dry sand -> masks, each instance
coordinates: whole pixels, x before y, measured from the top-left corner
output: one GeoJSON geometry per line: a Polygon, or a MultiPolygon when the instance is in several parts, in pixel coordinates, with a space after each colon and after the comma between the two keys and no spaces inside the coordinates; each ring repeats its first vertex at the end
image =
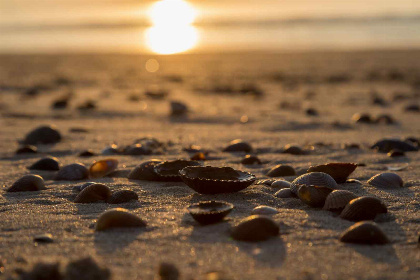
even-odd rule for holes
{"type": "Polygon", "coordinates": [[[50,172],[33,172],[45,178],[48,189],[40,192],[8,193],[2,188],[0,202],[0,254],[4,267],[3,279],[13,276],[16,268],[28,269],[37,261],[59,261],[64,266],[70,260],[91,256],[112,271],[113,279],[153,279],[159,263],[163,261],[175,264],[180,271],[182,279],[204,279],[206,272],[218,271],[232,279],[419,279],[420,183],[419,177],[420,158],[418,152],[407,153],[405,157],[391,158],[368,147],[381,138],[420,137],[419,114],[402,110],[407,104],[419,104],[420,51],[371,52],[354,53],[193,55],[158,57],[161,69],[156,73],[147,73],[144,68],[145,61],[151,57],[122,55],[0,56],[0,184],[8,186],[23,175],[31,172],[25,168],[46,154],[58,157],[62,164],[81,162],[87,165],[105,156],[78,158],[77,153],[85,149],[101,150],[112,143],[126,145],[141,137],[150,136],[172,144],[164,154],[148,156],[112,156],[120,160],[120,167],[129,170],[149,158],[172,159],[189,157],[181,148],[194,144],[213,150],[208,166],[228,166],[249,171],[262,178],[267,170],[278,163],[288,163],[301,172],[312,165],[330,162],[350,162],[365,163],[366,167],[358,167],[351,177],[363,181],[391,166],[409,166],[398,173],[406,184],[402,189],[385,190],[355,183],[339,185],[359,195],[373,195],[383,199],[390,213],[377,217],[377,222],[393,243],[384,246],[350,245],[339,242],[340,233],[353,224],[330,212],[308,207],[297,198],[280,199],[273,196],[276,190],[256,184],[237,194],[199,195],[182,183],[131,181],[125,178],[101,178],[94,181],[105,183],[113,190],[128,188],[139,194],[139,201],[114,206],[103,203],[75,205],[73,187],[81,182],[55,182],[50,172]],[[280,224],[280,237],[255,244],[235,241],[228,234],[230,227],[249,215],[252,209],[259,205],[269,205],[280,210],[273,218],[280,224]],[[125,207],[148,222],[147,230],[129,230],[95,233],[93,226],[99,214],[112,207],[125,207]],[[199,226],[185,210],[188,205],[203,200],[222,200],[234,203],[235,209],[224,223],[206,226],[199,226]],[[55,145],[39,146],[40,155],[14,155],[18,142],[28,132],[41,124],[55,124],[63,136],[63,141],[55,145]],[[229,141],[239,137],[254,145],[265,164],[258,166],[245,166],[239,163],[244,153],[232,154],[220,152],[229,141]],[[217,84],[240,86],[247,83],[256,84],[265,94],[260,98],[247,94],[215,94],[205,90],[217,84]],[[352,124],[351,117],[356,112],[366,112],[374,115],[389,113],[398,123],[391,125],[352,124]],[[300,156],[277,153],[288,142],[304,146],[318,142],[328,145],[316,147],[309,155],[300,156]],[[192,109],[187,119],[169,119],[169,100],[181,100],[192,109]],[[69,91],[75,93],[67,110],[50,110],[51,102],[69,91]],[[170,95],[164,100],[153,100],[143,96],[143,90],[156,87],[167,89],[170,95]],[[98,109],[81,113],[74,107],[88,99],[96,100],[98,109]],[[33,236],[41,233],[51,233],[55,239],[53,244],[34,244],[33,236]],[[38,96],[30,98],[21,94],[32,85],[44,85],[38,96]],[[388,106],[372,105],[372,91],[388,102],[388,106]],[[340,146],[345,143],[360,143],[361,150],[345,150],[340,146]],[[308,106],[315,108],[320,116],[306,116],[303,110],[308,106]],[[285,101],[299,106],[292,109],[280,109],[278,104],[285,101]],[[88,129],[87,133],[69,132],[74,126],[88,129]],[[128,101],[130,95],[141,96],[141,101],[128,101]],[[246,124],[239,121],[244,114],[250,119],[246,124]]]}

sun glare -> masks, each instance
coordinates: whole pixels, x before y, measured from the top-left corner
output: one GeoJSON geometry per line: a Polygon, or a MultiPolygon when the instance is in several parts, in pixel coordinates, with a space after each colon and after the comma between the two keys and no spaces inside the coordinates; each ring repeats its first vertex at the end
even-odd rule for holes
{"type": "Polygon", "coordinates": [[[185,1],[181,0],[163,0],[154,4],[149,11],[149,15],[153,26],[148,29],[145,34],[148,47],[154,52],[160,54],[171,54],[183,52],[188,50],[195,46],[198,40],[198,33],[195,27],[192,25],[196,16],[196,12],[192,6],[185,1]]]}

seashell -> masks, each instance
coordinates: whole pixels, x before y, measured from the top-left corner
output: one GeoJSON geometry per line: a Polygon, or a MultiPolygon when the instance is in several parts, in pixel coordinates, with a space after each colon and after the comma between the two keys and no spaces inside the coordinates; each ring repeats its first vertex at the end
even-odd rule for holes
{"type": "Polygon", "coordinates": [[[100,266],[95,260],[90,257],[87,257],[75,260],[68,263],[65,270],[65,276],[62,278],[57,278],[60,279],[73,280],[77,279],[84,280],[91,280],[96,279],[107,280],[112,279],[111,272],[109,268],[100,266]]]}
{"type": "Polygon", "coordinates": [[[42,234],[34,236],[34,237],[33,241],[37,243],[52,243],[54,242],[53,237],[51,234],[47,233],[43,234],[42,234]]]}
{"type": "Polygon", "coordinates": [[[408,104],[405,108],[404,106],[404,111],[409,112],[420,112],[420,106],[417,104],[410,104],[409,106],[408,104]]]}
{"type": "Polygon", "coordinates": [[[187,114],[189,110],[187,105],[181,102],[173,101],[171,101],[170,104],[170,108],[171,110],[170,115],[173,116],[183,116],[187,114]]]}
{"type": "Polygon", "coordinates": [[[279,227],[271,218],[264,216],[252,215],[242,221],[236,226],[232,229],[231,237],[236,240],[243,241],[252,242],[263,241],[275,236],[279,235],[279,227]]]}
{"type": "Polygon", "coordinates": [[[78,185],[73,187],[72,190],[76,192],[80,192],[81,191],[87,187],[93,184],[96,184],[96,182],[88,182],[81,185],[78,185]]]}
{"type": "Polygon", "coordinates": [[[323,187],[327,187],[332,189],[336,189],[338,186],[335,180],[329,175],[325,173],[321,172],[312,172],[310,173],[304,174],[295,179],[292,183],[290,188],[292,192],[296,195],[297,195],[298,190],[298,186],[296,185],[313,185],[323,187]]]}
{"type": "Polygon", "coordinates": [[[82,180],[88,178],[89,174],[89,171],[83,164],[79,163],[73,163],[75,164],[70,164],[63,167],[58,171],[54,179],[57,180],[69,180],[67,181],[82,180]]]}
{"type": "Polygon", "coordinates": [[[282,189],[285,188],[290,188],[291,184],[291,183],[285,180],[278,180],[274,181],[271,185],[272,188],[282,189]]]}
{"type": "Polygon", "coordinates": [[[420,145],[420,139],[415,137],[408,137],[403,140],[406,142],[412,143],[415,146],[419,147],[420,145]]]}
{"type": "Polygon", "coordinates": [[[42,144],[53,144],[61,141],[62,138],[61,135],[55,126],[41,126],[37,128],[28,133],[23,141],[23,144],[33,145],[42,144]]]}
{"type": "Polygon", "coordinates": [[[102,155],[115,155],[120,153],[119,149],[118,151],[118,146],[114,144],[111,145],[111,146],[104,148],[101,152],[102,155]]]}
{"type": "Polygon", "coordinates": [[[58,159],[54,157],[47,157],[39,160],[30,166],[29,165],[28,169],[33,170],[48,170],[55,171],[59,170],[60,165],[59,164],[58,159]]]}
{"type": "Polygon", "coordinates": [[[183,151],[185,151],[189,153],[194,153],[203,152],[203,150],[200,146],[196,145],[190,145],[188,146],[184,148],[183,147],[183,151]]]}
{"type": "Polygon", "coordinates": [[[124,154],[129,155],[149,155],[153,152],[151,150],[145,147],[141,144],[136,144],[129,146],[125,149],[124,154]]]}
{"type": "Polygon", "coordinates": [[[46,189],[44,181],[42,177],[41,176],[29,174],[30,175],[25,175],[13,183],[11,187],[6,191],[9,192],[14,192],[33,191],[37,191],[44,190],[46,189]]]}
{"type": "Polygon", "coordinates": [[[145,222],[137,216],[131,213],[127,210],[122,208],[116,208],[114,209],[108,210],[100,215],[97,221],[95,231],[102,231],[115,228],[138,227],[146,227],[146,222],[145,222]]]}
{"type": "Polygon", "coordinates": [[[388,152],[387,156],[392,157],[398,157],[405,156],[405,153],[402,151],[397,149],[393,149],[389,152],[388,152]]]}
{"type": "Polygon", "coordinates": [[[275,215],[275,214],[279,213],[278,210],[272,207],[263,205],[262,205],[255,207],[251,212],[251,214],[256,215],[275,215]]]}
{"type": "Polygon", "coordinates": [[[134,191],[130,190],[122,190],[115,192],[108,198],[107,203],[114,204],[116,204],[128,202],[134,200],[138,201],[138,196],[134,191]]]}
{"type": "Polygon", "coordinates": [[[274,166],[272,169],[270,169],[266,175],[270,177],[277,177],[288,176],[292,176],[296,175],[296,171],[295,170],[292,166],[279,164],[279,165],[274,166]]]}
{"type": "Polygon", "coordinates": [[[296,195],[292,192],[290,188],[286,188],[282,189],[278,191],[274,194],[275,197],[280,198],[296,198],[296,195]]]}
{"type": "Polygon", "coordinates": [[[400,150],[404,152],[414,151],[418,151],[420,149],[411,143],[402,141],[397,139],[384,139],[377,142],[372,146],[371,145],[371,149],[375,149],[380,152],[387,153],[394,149],[396,149],[400,150]]]}
{"type": "Polygon", "coordinates": [[[180,275],[179,271],[175,265],[171,263],[161,262],[158,269],[158,274],[159,278],[155,278],[153,279],[160,280],[178,280],[180,279],[180,275]]]}
{"type": "Polygon", "coordinates": [[[390,115],[383,114],[378,116],[375,119],[375,123],[381,124],[385,124],[390,125],[388,124],[393,124],[397,123],[395,121],[390,115]]]}
{"type": "Polygon", "coordinates": [[[377,214],[383,213],[387,213],[387,209],[381,200],[373,197],[368,197],[364,196],[364,197],[355,198],[348,203],[343,210],[340,215],[341,218],[352,221],[373,220],[377,214]]]}
{"type": "Polygon", "coordinates": [[[398,175],[394,173],[387,172],[385,173],[378,174],[374,176],[367,181],[368,184],[379,188],[398,188],[403,187],[403,182],[402,178],[398,175]]]}
{"type": "Polygon", "coordinates": [[[346,180],[351,173],[356,169],[358,165],[354,163],[328,163],[323,165],[311,166],[307,171],[308,173],[313,172],[322,172],[327,174],[331,176],[338,184],[347,182],[346,181],[346,180]]]}
{"type": "Polygon", "coordinates": [[[326,187],[310,185],[301,185],[298,190],[298,196],[303,202],[312,207],[322,207],[324,204],[327,197],[333,190],[333,189],[326,187]]]}
{"type": "Polygon", "coordinates": [[[255,185],[260,185],[271,186],[272,183],[276,181],[276,179],[261,179],[257,181],[256,180],[255,185]]]}
{"type": "Polygon", "coordinates": [[[38,152],[37,149],[37,147],[30,145],[23,145],[25,146],[20,147],[16,150],[15,154],[33,154],[38,152]]]}
{"type": "Polygon", "coordinates": [[[111,196],[111,190],[106,185],[98,183],[94,183],[84,188],[76,197],[74,201],[76,203],[92,203],[100,201],[104,201],[108,200],[111,196]]]}
{"type": "Polygon", "coordinates": [[[305,109],[305,111],[306,115],[311,116],[318,116],[319,114],[317,110],[313,108],[309,108],[305,109]]]}
{"type": "Polygon", "coordinates": [[[352,121],[356,123],[367,123],[369,124],[373,122],[373,121],[370,115],[365,113],[357,113],[352,116],[352,121]]]}
{"type": "Polygon", "coordinates": [[[77,106],[77,109],[81,111],[93,110],[94,109],[97,107],[95,101],[91,100],[87,100],[77,106]]]}
{"type": "Polygon", "coordinates": [[[256,179],[254,175],[250,173],[232,169],[229,167],[213,167],[209,166],[203,167],[193,166],[195,167],[190,166],[181,170],[179,173],[183,181],[191,188],[197,192],[203,194],[229,193],[241,191],[251,185],[256,179]]]}
{"type": "Polygon", "coordinates": [[[201,152],[198,152],[194,154],[189,158],[192,160],[206,160],[206,156],[205,154],[201,152]]]}
{"type": "Polygon", "coordinates": [[[158,164],[162,163],[163,161],[155,159],[153,159],[148,161],[144,162],[136,167],[129,173],[128,178],[128,179],[137,180],[160,181],[160,176],[157,175],[154,170],[154,167],[158,164]]]}
{"type": "Polygon", "coordinates": [[[349,191],[345,190],[334,190],[327,196],[323,209],[326,210],[335,211],[335,210],[339,211],[343,210],[346,205],[352,200],[358,197],[356,195],[349,191]]]}
{"type": "Polygon", "coordinates": [[[193,218],[198,222],[203,225],[217,223],[221,221],[233,210],[234,206],[233,204],[221,201],[205,201],[190,205],[187,209],[193,218]]]}
{"type": "Polygon", "coordinates": [[[256,156],[254,155],[246,155],[241,161],[241,163],[245,165],[262,164],[261,160],[256,156]]]}
{"type": "Polygon", "coordinates": [[[94,178],[98,178],[103,177],[111,173],[117,169],[118,164],[118,160],[109,158],[110,159],[105,159],[97,161],[92,164],[89,169],[89,173],[90,177],[94,178]]]}
{"type": "Polygon", "coordinates": [[[240,139],[236,139],[236,140],[231,141],[229,145],[222,151],[227,152],[246,152],[248,153],[252,151],[253,150],[252,146],[248,143],[240,139]]]}
{"type": "Polygon", "coordinates": [[[141,144],[144,148],[152,151],[164,147],[164,143],[161,142],[155,138],[149,137],[144,137],[142,138],[136,139],[133,144],[141,144]]]}
{"type": "Polygon", "coordinates": [[[83,150],[85,151],[81,151],[78,155],[80,157],[89,157],[94,156],[97,154],[91,150],[83,150]]]}
{"type": "Polygon", "coordinates": [[[168,161],[157,164],[154,168],[154,172],[159,176],[162,181],[182,181],[182,180],[179,174],[180,170],[181,170],[186,167],[191,166],[201,166],[200,162],[195,161],[185,160],[176,160],[172,161],[168,161]]]}
{"type": "Polygon", "coordinates": [[[305,155],[309,153],[298,146],[290,144],[288,144],[283,148],[282,153],[292,154],[293,155],[305,155]]]}
{"type": "Polygon", "coordinates": [[[376,223],[367,221],[363,221],[354,224],[343,232],[340,236],[339,241],[346,243],[352,243],[373,244],[386,244],[390,242],[388,238],[385,234],[379,227],[376,223]]]}

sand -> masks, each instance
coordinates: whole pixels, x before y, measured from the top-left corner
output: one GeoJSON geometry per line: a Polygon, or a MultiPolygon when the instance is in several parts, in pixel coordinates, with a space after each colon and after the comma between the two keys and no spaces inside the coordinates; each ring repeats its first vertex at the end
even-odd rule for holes
{"type": "MultiPolygon", "coordinates": [[[[38,261],[59,261],[63,267],[71,260],[89,256],[112,271],[112,279],[153,279],[160,262],[173,263],[180,271],[182,279],[206,279],[206,274],[215,270],[229,279],[418,279],[420,275],[418,242],[420,226],[419,198],[420,183],[419,176],[420,158],[418,152],[409,152],[403,157],[391,158],[368,147],[382,138],[420,137],[419,112],[404,112],[404,106],[419,103],[420,51],[372,51],[349,53],[234,54],[188,55],[153,57],[130,55],[0,55],[0,185],[9,186],[24,174],[33,173],[44,177],[48,189],[40,192],[6,193],[4,186],[0,192],[0,254],[4,267],[3,279],[16,276],[15,269],[27,270],[38,261]],[[63,165],[78,162],[90,165],[93,161],[106,157],[79,158],[77,153],[88,148],[98,152],[111,144],[128,145],[138,138],[149,136],[170,144],[164,154],[145,156],[111,156],[119,160],[119,169],[128,170],[151,158],[166,159],[189,158],[182,148],[194,143],[211,150],[211,158],[205,164],[215,166],[227,166],[251,172],[260,178],[272,167],[280,163],[291,165],[302,174],[309,166],[329,162],[351,162],[362,163],[351,176],[365,184],[348,183],[339,186],[360,195],[372,195],[381,198],[388,207],[389,213],[377,217],[376,221],[392,242],[382,246],[344,244],[338,240],[339,234],[354,223],[342,219],[332,212],[311,208],[295,198],[281,199],[274,197],[275,189],[259,185],[253,185],[238,193],[200,196],[181,182],[130,181],[125,178],[103,178],[78,182],[52,181],[54,173],[30,171],[25,168],[46,154],[57,157],[63,165]],[[229,229],[245,217],[258,205],[268,205],[280,210],[273,218],[280,226],[280,236],[267,241],[255,243],[234,241],[229,236],[229,229]],[[139,196],[139,201],[116,205],[103,203],[75,204],[73,186],[88,181],[104,182],[114,191],[122,188],[134,190],[139,196]],[[146,229],[94,233],[95,220],[104,210],[123,206],[149,223],[146,229]],[[203,200],[223,200],[234,204],[235,208],[224,223],[206,226],[198,225],[186,211],[188,205],[203,200]],[[32,155],[14,155],[19,140],[35,127],[53,123],[63,135],[63,140],[55,145],[38,146],[40,153],[32,155]],[[405,170],[397,171],[406,184],[400,189],[378,189],[365,183],[371,176],[385,171],[388,166],[406,166],[405,170]],[[244,166],[239,162],[246,153],[225,153],[221,150],[232,140],[240,138],[252,143],[264,165],[244,166]],[[356,124],[351,121],[352,114],[365,112],[375,116],[385,113],[396,119],[396,124],[356,124]],[[213,93],[216,85],[240,88],[245,84],[257,85],[264,94],[260,97],[251,94],[213,93]],[[168,118],[170,99],[185,102],[191,109],[187,118],[168,118]],[[290,143],[313,149],[309,155],[300,156],[278,153],[279,149],[290,143]],[[68,108],[61,110],[50,109],[52,101],[69,92],[74,93],[68,108]],[[162,100],[147,99],[143,91],[156,88],[165,89],[170,93],[162,100]],[[148,73],[143,66],[148,58],[157,58],[161,69],[156,73],[148,73]],[[33,236],[51,232],[55,241],[50,244],[34,244],[33,236]],[[75,108],[87,100],[95,100],[97,109],[81,112],[75,108]],[[34,97],[25,96],[22,92],[34,85],[40,86],[40,93],[34,97]],[[389,104],[382,106],[372,104],[373,92],[389,104]],[[346,143],[359,143],[362,149],[347,150],[341,147],[346,143]],[[316,108],[319,116],[307,116],[304,110],[309,107],[316,108]],[[87,128],[87,133],[70,132],[72,128],[87,128]],[[279,108],[280,102],[292,104],[291,108],[279,108]],[[130,101],[129,96],[139,96],[140,101],[130,101]]],[[[290,181],[296,177],[285,177],[290,181]]]]}

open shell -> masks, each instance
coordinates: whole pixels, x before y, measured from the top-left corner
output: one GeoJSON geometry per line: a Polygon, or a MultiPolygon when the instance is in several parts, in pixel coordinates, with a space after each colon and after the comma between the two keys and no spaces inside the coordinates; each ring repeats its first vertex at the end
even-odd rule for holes
{"type": "Polygon", "coordinates": [[[357,196],[357,195],[349,191],[345,190],[335,190],[329,194],[326,199],[325,202],[323,209],[325,210],[334,211],[339,211],[343,210],[346,205],[352,200],[358,197],[357,196]]]}
{"type": "Polygon", "coordinates": [[[229,167],[213,167],[209,166],[203,167],[192,166],[184,168],[180,172],[181,178],[188,186],[197,192],[203,194],[209,194],[226,193],[237,192],[246,188],[254,182],[256,178],[253,174],[233,169],[229,167]]]}
{"type": "Polygon", "coordinates": [[[44,181],[42,177],[37,175],[33,175],[31,174],[29,175],[25,175],[13,183],[11,187],[6,191],[9,192],[14,192],[33,191],[37,191],[44,190],[46,189],[44,181]]]}
{"type": "Polygon", "coordinates": [[[377,224],[373,222],[363,221],[355,224],[344,231],[341,235],[339,239],[341,242],[348,243],[376,244],[386,244],[390,242],[388,238],[383,231],[379,228],[377,224]]]}
{"type": "Polygon", "coordinates": [[[148,161],[144,162],[137,166],[129,173],[128,178],[128,179],[135,180],[160,181],[160,176],[155,173],[154,168],[156,165],[162,163],[163,161],[155,159],[153,159],[148,161]]]}
{"type": "Polygon", "coordinates": [[[387,209],[383,202],[377,198],[372,197],[368,197],[360,197],[352,200],[347,204],[343,210],[340,215],[341,218],[352,221],[373,220],[377,214],[387,213],[387,209]]]}
{"type": "Polygon", "coordinates": [[[401,177],[397,174],[389,172],[378,174],[367,180],[368,184],[379,188],[398,188],[403,187],[403,181],[401,177]]]}
{"type": "Polygon", "coordinates": [[[334,179],[338,184],[343,183],[344,183],[350,174],[357,168],[357,164],[353,163],[329,163],[327,164],[319,165],[310,167],[307,172],[309,173],[312,172],[322,172],[327,174],[334,178],[334,179]]]}
{"type": "Polygon", "coordinates": [[[110,159],[105,159],[94,162],[90,167],[89,170],[90,177],[94,178],[98,178],[103,177],[111,173],[117,169],[118,165],[118,160],[109,158],[110,159]]]}
{"type": "Polygon", "coordinates": [[[241,222],[236,226],[232,229],[231,237],[236,240],[242,241],[253,242],[263,241],[275,236],[279,235],[279,227],[270,217],[256,215],[252,215],[241,222]]]}
{"type": "Polygon", "coordinates": [[[55,180],[69,180],[67,181],[82,180],[88,178],[89,172],[89,171],[83,164],[79,163],[75,163],[73,164],[67,165],[61,168],[58,172],[55,177],[55,180]]]}
{"type": "Polygon", "coordinates": [[[297,185],[313,185],[323,187],[327,187],[332,189],[336,189],[338,186],[335,180],[329,175],[325,173],[321,172],[313,172],[305,174],[304,174],[295,179],[292,183],[290,187],[291,191],[296,195],[297,195],[299,186],[297,185]]]}
{"type": "Polygon", "coordinates": [[[221,221],[233,210],[234,206],[233,204],[221,201],[205,201],[190,205],[187,209],[193,218],[198,222],[203,225],[216,223],[221,221]]]}
{"type": "Polygon", "coordinates": [[[88,186],[83,189],[76,197],[74,201],[76,203],[92,203],[100,201],[106,201],[111,195],[111,190],[105,185],[99,183],[95,183],[88,186]]]}
{"type": "Polygon", "coordinates": [[[296,171],[295,170],[292,166],[279,164],[279,165],[274,166],[273,168],[268,171],[267,176],[272,177],[292,176],[296,175],[296,171]]]}
{"type": "Polygon", "coordinates": [[[327,187],[308,185],[301,185],[298,190],[298,197],[306,204],[312,207],[321,207],[324,205],[326,198],[333,190],[333,189],[327,187]]]}
{"type": "Polygon", "coordinates": [[[168,161],[155,165],[154,170],[155,173],[159,176],[162,181],[182,181],[182,180],[179,174],[179,171],[186,167],[191,166],[201,166],[200,162],[188,160],[175,160],[173,161],[168,161]]]}
{"type": "Polygon", "coordinates": [[[138,200],[138,196],[134,191],[130,190],[121,190],[116,192],[115,192],[108,198],[107,203],[114,204],[124,203],[127,202],[135,200],[137,201],[138,200]]]}
{"type": "Polygon", "coordinates": [[[117,208],[108,210],[101,214],[97,221],[95,231],[102,231],[110,229],[118,228],[137,227],[146,227],[146,222],[145,222],[137,216],[122,208],[117,208]]]}
{"type": "Polygon", "coordinates": [[[28,169],[33,170],[40,170],[55,171],[59,170],[60,166],[57,158],[53,157],[47,157],[39,160],[30,166],[29,165],[28,169]]]}

